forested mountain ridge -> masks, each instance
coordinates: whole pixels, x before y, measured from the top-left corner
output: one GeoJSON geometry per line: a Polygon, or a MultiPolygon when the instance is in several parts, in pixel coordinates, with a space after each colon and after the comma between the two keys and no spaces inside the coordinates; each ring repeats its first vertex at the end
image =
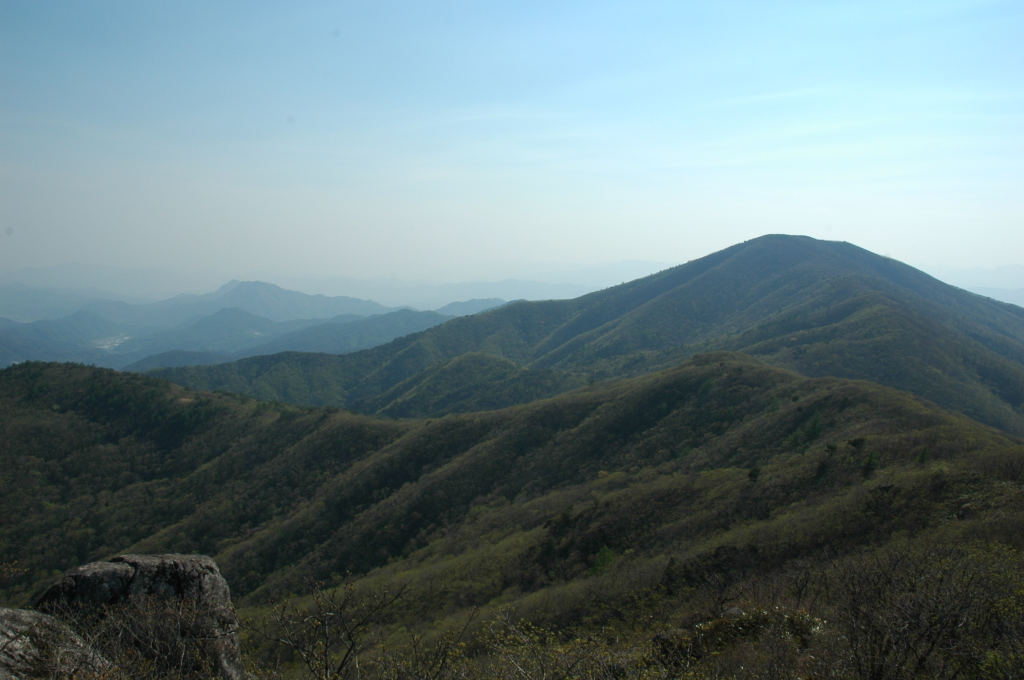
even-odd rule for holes
{"type": "Polygon", "coordinates": [[[297,319],[330,318],[343,314],[352,314],[362,316],[386,313],[393,309],[368,300],[342,296],[311,295],[282,288],[276,285],[260,281],[231,281],[216,291],[203,295],[182,295],[145,306],[147,310],[173,314],[206,315],[227,307],[236,307],[256,315],[280,322],[297,319]]]}
{"type": "MultiPolygon", "coordinates": [[[[197,352],[250,356],[241,352],[290,332],[323,323],[362,320],[370,315],[385,316],[394,310],[370,301],[338,296],[308,295],[266,283],[233,281],[206,295],[180,295],[164,301],[136,304],[14,285],[2,287],[2,307],[12,310],[18,317],[39,318],[28,322],[9,319],[0,322],[0,366],[31,360],[83,362],[121,369],[133,363],[163,353],[197,352]],[[65,309],[75,311],[55,319],[45,318],[65,309]]],[[[397,327],[395,333],[383,328],[374,333],[363,333],[363,340],[350,342],[347,350],[369,347],[412,331],[397,327]]],[[[429,327],[431,323],[406,323],[391,324],[417,330],[429,327]]],[[[153,364],[149,367],[182,364],[153,364]]],[[[274,351],[288,348],[279,346],[274,351]]]]}
{"type": "Polygon", "coordinates": [[[491,410],[547,398],[589,384],[586,375],[547,369],[532,370],[520,366],[509,360],[491,354],[470,352],[445,362],[440,362],[404,381],[383,393],[351,404],[350,409],[359,412],[394,418],[416,418],[439,417],[452,413],[463,413],[480,410],[491,410]]]}
{"type": "MultiPolygon", "coordinates": [[[[138,359],[173,350],[220,352],[236,352],[251,348],[292,332],[323,323],[320,319],[301,319],[284,322],[278,322],[235,307],[227,307],[187,324],[126,340],[114,349],[115,354],[138,359]]],[[[363,317],[351,316],[343,320],[355,320],[363,317]]]]}
{"type": "MultiPolygon", "coordinates": [[[[380,396],[393,390],[419,373],[467,353],[488,353],[527,368],[554,370],[595,380],[638,375],[672,365],[697,352],[719,349],[742,351],[810,376],[837,376],[868,379],[917,394],[1013,433],[1024,434],[1024,309],[983,298],[945,284],[913,268],[846,243],[775,235],[758,238],[645,278],[570,300],[516,303],[449,323],[374,349],[337,358],[282,355],[213,366],[170,369],[157,375],[200,389],[221,389],[302,404],[347,406],[380,405],[380,396]]],[[[468,375],[460,389],[488,390],[487,382],[468,375]]]]}
{"type": "Polygon", "coordinates": [[[342,315],[329,319],[306,319],[277,322],[234,308],[227,308],[187,325],[128,340],[114,350],[115,354],[136,358],[136,362],[123,366],[123,370],[146,370],[157,367],[192,365],[179,362],[187,356],[183,352],[206,352],[206,356],[197,356],[196,364],[215,363],[250,356],[256,356],[285,351],[307,351],[343,353],[372,347],[411,333],[435,326],[450,318],[431,312],[419,312],[405,309],[369,317],[342,315]]]}
{"type": "Polygon", "coordinates": [[[241,356],[270,354],[284,351],[313,352],[340,354],[361,350],[385,343],[400,337],[439,325],[453,317],[430,311],[418,311],[403,309],[384,314],[353,320],[341,326],[337,323],[325,323],[291,332],[250,349],[239,352],[241,356]]]}
{"type": "MultiPolygon", "coordinates": [[[[1011,530],[1024,454],[1019,441],[908,395],[864,382],[805,378],[736,354],[716,352],[641,378],[606,383],[520,407],[423,421],[382,421],[331,409],[305,409],[262,403],[227,394],[195,393],[153,378],[82,366],[29,363],[0,370],[0,464],[0,552],[29,570],[5,591],[9,602],[20,603],[64,568],[123,552],[196,552],[214,555],[236,593],[251,602],[271,601],[299,587],[303,578],[328,578],[333,573],[363,573],[390,564],[416,582],[415,564],[447,562],[479,605],[507,593],[529,593],[585,577],[602,547],[646,565],[664,564],[660,554],[697,555],[722,545],[758,545],[767,566],[814,553],[827,545],[843,550],[902,531],[937,530],[972,497],[975,531],[1011,530]],[[486,562],[496,578],[477,579],[471,572],[486,562]]],[[[451,584],[416,596],[432,607],[451,584]]]]}

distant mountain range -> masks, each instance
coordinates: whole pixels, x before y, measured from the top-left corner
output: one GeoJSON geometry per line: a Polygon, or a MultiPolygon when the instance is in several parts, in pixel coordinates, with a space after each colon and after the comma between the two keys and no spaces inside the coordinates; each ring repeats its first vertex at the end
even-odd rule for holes
{"type": "Polygon", "coordinates": [[[65,317],[80,311],[91,311],[95,308],[111,307],[119,310],[128,303],[124,300],[118,300],[114,294],[97,291],[93,294],[80,290],[46,288],[30,286],[19,283],[0,284],[0,317],[15,321],[26,323],[42,320],[53,320],[65,317]]]}
{"type": "Polygon", "coordinates": [[[302,319],[328,319],[344,314],[367,316],[389,312],[393,309],[371,301],[342,296],[309,295],[284,289],[272,284],[255,281],[244,282],[232,281],[212,293],[204,295],[182,295],[146,306],[150,310],[168,311],[181,319],[210,314],[223,308],[237,308],[258,316],[280,322],[302,319]]]}
{"type": "Polygon", "coordinates": [[[327,319],[343,314],[363,316],[386,313],[395,309],[371,301],[354,298],[311,295],[287,290],[272,284],[255,281],[247,282],[231,281],[212,293],[201,295],[183,294],[162,301],[140,304],[83,295],[77,292],[30,287],[17,283],[0,286],[0,316],[18,321],[30,321],[51,318],[59,318],[78,311],[89,311],[115,322],[141,329],[166,328],[228,308],[235,308],[279,322],[303,319],[327,319]]]}
{"type": "Polygon", "coordinates": [[[983,296],[1024,307],[1024,288],[1016,289],[1008,289],[984,287],[974,287],[969,289],[970,291],[983,296]]]}
{"type": "Polygon", "coordinates": [[[125,366],[123,370],[140,371],[155,368],[222,363],[244,357],[287,352],[319,352],[337,354],[375,347],[399,337],[430,328],[453,318],[435,313],[402,310],[371,317],[340,316],[326,322],[308,320],[277,323],[234,309],[225,309],[186,328],[140,338],[139,345],[127,347],[126,352],[142,359],[125,366]]]}
{"type": "MultiPolygon", "coordinates": [[[[274,321],[235,307],[228,307],[173,328],[129,339],[111,349],[113,354],[139,358],[172,350],[204,351],[233,353],[240,350],[252,348],[289,333],[323,323],[322,319],[299,319],[282,322],[274,321]]],[[[341,315],[334,320],[339,323],[365,318],[357,315],[341,315]]]]}
{"type": "Polygon", "coordinates": [[[0,322],[0,367],[28,360],[67,361],[103,365],[107,365],[108,352],[101,346],[116,343],[127,336],[127,329],[121,324],[111,321],[91,312],[79,311],[58,320],[42,320],[29,323],[20,323],[6,319],[0,322]]]}
{"type": "Polygon", "coordinates": [[[303,282],[311,289],[321,290],[330,294],[342,294],[375,300],[384,304],[395,306],[409,305],[415,308],[438,311],[453,301],[484,298],[541,300],[556,299],[571,299],[600,289],[604,286],[569,282],[549,282],[515,279],[432,284],[385,281],[364,281],[345,279],[330,279],[325,281],[297,281],[293,287],[299,288],[303,282]]]}
{"type": "MultiPolygon", "coordinates": [[[[462,319],[364,351],[341,356],[286,354],[251,358],[221,365],[156,371],[157,375],[194,388],[226,390],[302,404],[364,407],[369,413],[387,413],[390,406],[413,398],[398,386],[416,387],[432,370],[467,353],[488,353],[525,369],[559,371],[567,387],[587,381],[638,375],[670,366],[700,351],[738,350],[805,375],[866,379],[909,391],[1012,433],[1024,434],[1024,309],[956,289],[904,264],[845,243],[776,235],[753,240],[660,273],[572,300],[520,302],[462,319]]],[[[505,393],[487,368],[478,377],[471,371],[460,371],[458,380],[447,380],[445,389],[463,395],[453,403],[469,411],[480,406],[469,394],[483,398],[505,393]]],[[[445,403],[445,397],[435,393],[428,402],[445,403]]],[[[519,398],[510,390],[508,405],[519,398]]]]}
{"type": "MultiPolygon", "coordinates": [[[[465,280],[458,282],[434,283],[388,279],[358,279],[342,276],[318,276],[305,273],[265,272],[232,277],[241,280],[273,281],[283,288],[312,294],[320,293],[330,297],[343,296],[375,301],[389,307],[410,307],[435,311],[451,302],[479,298],[523,299],[538,300],[572,298],[669,268],[669,263],[642,261],[623,261],[598,265],[563,263],[477,267],[476,275],[464,272],[465,280]]],[[[40,289],[60,289],[75,296],[89,299],[96,298],[140,304],[168,298],[183,292],[198,293],[211,290],[224,281],[223,275],[208,271],[175,272],[164,270],[64,263],[59,265],[0,273],[0,291],[10,283],[40,289]]],[[[0,300],[0,315],[24,321],[62,317],[80,308],[76,307],[53,310],[44,317],[22,317],[5,310],[0,300]]],[[[27,308],[29,314],[38,311],[39,305],[27,308]]]]}
{"type": "Polygon", "coordinates": [[[120,368],[139,362],[146,367],[177,366],[189,356],[198,364],[282,351],[347,352],[371,347],[432,326],[453,317],[504,304],[504,299],[471,300],[447,306],[448,314],[391,309],[370,301],[352,298],[302,294],[262,282],[232,282],[207,295],[183,295],[159,302],[139,305],[11,284],[3,290],[0,307],[24,315],[81,308],[61,318],[26,322],[3,318],[0,322],[0,366],[28,360],[74,361],[120,368]],[[366,321],[344,329],[343,324],[366,321]],[[146,358],[166,354],[166,358],[146,358]]]}
{"type": "Polygon", "coordinates": [[[1007,290],[1016,290],[1024,287],[1024,265],[1007,265],[989,269],[977,267],[971,268],[960,268],[944,266],[932,266],[926,268],[927,272],[943,281],[964,289],[973,290],[977,287],[1007,290]]]}
{"type": "Polygon", "coordinates": [[[788,236],[766,236],[637,280],[573,299],[505,304],[502,299],[474,299],[429,312],[399,311],[359,298],[307,295],[262,282],[232,282],[207,295],[186,295],[141,305],[9,285],[0,298],[0,308],[23,308],[30,303],[88,307],[58,320],[0,324],[0,360],[5,364],[33,359],[82,362],[134,370],[162,369],[160,375],[196,388],[228,390],[307,405],[338,405],[383,415],[432,417],[449,412],[501,407],[553,395],[589,382],[659,370],[701,351],[741,351],[806,375],[863,378],[910,391],[1010,432],[1024,433],[1024,309],[981,297],[942,283],[913,268],[847,244],[788,236]]]}

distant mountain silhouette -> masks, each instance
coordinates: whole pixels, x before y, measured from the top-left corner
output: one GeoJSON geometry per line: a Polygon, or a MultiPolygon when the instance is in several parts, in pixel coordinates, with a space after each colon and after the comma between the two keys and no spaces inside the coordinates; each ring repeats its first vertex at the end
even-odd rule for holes
{"type": "Polygon", "coordinates": [[[484,313],[464,317],[377,348],[337,357],[286,354],[212,366],[158,371],[161,376],[195,388],[233,390],[268,399],[290,399],[296,403],[347,405],[372,401],[420,373],[468,352],[486,352],[531,369],[547,369],[588,375],[590,380],[637,375],[670,366],[700,351],[737,350],[807,375],[868,379],[914,393],[1011,432],[1024,434],[1024,309],[983,298],[941,282],[909,266],[846,243],[821,241],[806,237],[772,235],[755,239],[648,277],[571,300],[514,303],[484,313]]]}
{"type": "Polygon", "coordinates": [[[127,329],[122,325],[108,320],[90,312],[80,311],[59,319],[20,323],[5,319],[0,326],[0,367],[28,360],[71,361],[108,366],[109,353],[104,349],[117,344],[127,336],[127,329]]]}
{"type": "Polygon", "coordinates": [[[366,300],[340,296],[309,295],[284,289],[269,283],[232,281],[213,292],[201,295],[185,294],[157,302],[142,304],[131,304],[126,301],[87,296],[75,291],[45,289],[15,284],[0,285],[0,316],[22,321],[64,317],[77,311],[89,311],[121,324],[143,331],[172,327],[187,321],[207,316],[226,308],[235,308],[279,322],[301,319],[328,319],[344,314],[364,316],[386,313],[394,309],[366,300]]]}
{"type": "Polygon", "coordinates": [[[986,297],[1024,307],[1024,288],[1018,289],[988,288],[982,287],[972,287],[967,290],[986,297]]]}
{"type": "MultiPolygon", "coordinates": [[[[328,321],[339,323],[387,313],[393,310],[373,302],[354,298],[308,295],[265,283],[232,281],[211,294],[199,295],[182,295],[163,301],[139,305],[115,300],[87,297],[73,292],[42,289],[16,284],[3,285],[0,297],[0,311],[11,317],[0,328],[0,366],[27,360],[78,361],[116,368],[120,368],[149,356],[175,350],[224,353],[236,353],[290,332],[328,321]],[[23,322],[19,320],[53,314],[62,312],[60,319],[23,322]],[[85,318],[91,319],[93,329],[79,328],[85,318]]],[[[385,341],[412,332],[408,330],[387,336],[385,341]]],[[[355,347],[369,347],[377,344],[368,340],[355,347]]],[[[415,331],[429,327],[421,324],[415,331]]]]}
{"type": "Polygon", "coordinates": [[[115,309],[132,306],[111,293],[105,295],[99,291],[87,291],[64,289],[53,289],[30,286],[19,283],[0,284],[0,316],[24,323],[42,320],[56,320],[83,310],[95,311],[110,306],[115,309]]]}
{"type": "MultiPolygon", "coordinates": [[[[310,284],[332,293],[374,300],[386,305],[399,306],[407,305],[415,308],[436,310],[454,302],[473,299],[532,300],[570,299],[598,290],[605,286],[566,282],[545,282],[533,280],[509,279],[485,281],[470,281],[432,284],[382,280],[359,280],[336,277],[310,284]]],[[[615,281],[628,280],[635,276],[615,281]]]]}
{"type": "Polygon", "coordinates": [[[265,343],[269,340],[299,329],[322,323],[320,319],[306,319],[283,322],[276,322],[237,308],[224,308],[193,322],[174,328],[127,340],[113,350],[116,354],[138,358],[173,350],[233,353],[265,343]]]}
{"type": "Polygon", "coordinates": [[[232,281],[211,293],[203,295],[182,295],[145,306],[153,310],[171,310],[174,314],[193,316],[210,314],[222,308],[236,308],[279,322],[301,319],[327,319],[343,314],[352,314],[363,316],[386,313],[392,309],[371,301],[341,296],[309,295],[295,291],[286,290],[273,284],[256,281],[232,281]]]}

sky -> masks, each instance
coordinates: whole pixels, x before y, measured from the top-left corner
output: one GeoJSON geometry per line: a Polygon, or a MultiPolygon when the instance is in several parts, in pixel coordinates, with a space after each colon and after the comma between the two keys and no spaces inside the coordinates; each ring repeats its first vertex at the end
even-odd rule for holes
{"type": "Polygon", "coordinates": [[[224,272],[225,280],[268,270],[297,275],[439,281],[488,280],[546,267],[595,265],[630,260],[677,264],[769,232],[844,240],[918,266],[994,268],[1024,261],[1024,2],[530,2],[192,2],[24,2],[0,0],[0,271],[74,263],[224,272]]]}

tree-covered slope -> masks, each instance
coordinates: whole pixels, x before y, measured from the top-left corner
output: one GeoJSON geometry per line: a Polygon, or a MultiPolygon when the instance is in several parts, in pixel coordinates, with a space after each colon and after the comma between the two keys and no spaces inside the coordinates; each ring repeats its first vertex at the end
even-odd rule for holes
{"type": "Polygon", "coordinates": [[[938,530],[966,506],[963,528],[990,532],[1019,526],[1023,449],[1018,441],[907,394],[859,381],[805,378],[737,354],[717,352],[638,379],[608,382],[515,408],[416,421],[377,420],[333,409],[301,409],[222,394],[197,393],[145,376],[73,365],[27,363],[0,371],[0,553],[29,571],[7,586],[8,602],[23,603],[60,569],[123,552],[197,552],[214,555],[237,595],[249,602],[271,601],[300,588],[304,579],[377,570],[413,584],[410,611],[428,612],[457,589],[465,606],[526,598],[599,574],[609,553],[661,577],[666,555],[685,560],[728,546],[754,546],[768,564],[885,540],[896,532],[938,530]]]}
{"type": "Polygon", "coordinates": [[[439,314],[451,316],[462,316],[475,314],[484,311],[506,304],[508,302],[500,298],[488,298],[484,299],[474,298],[469,300],[453,302],[438,308],[435,311],[439,314]]]}
{"type": "Polygon", "coordinates": [[[451,318],[436,313],[402,310],[367,318],[351,315],[341,315],[327,321],[312,319],[277,322],[234,308],[224,309],[190,324],[126,341],[114,351],[122,357],[144,357],[126,366],[121,370],[144,371],[160,368],[218,364],[244,357],[265,355],[287,351],[337,353],[347,353],[380,345],[399,337],[435,326],[451,318]]]}
{"type": "Polygon", "coordinates": [[[342,354],[369,348],[384,344],[397,338],[428,329],[445,322],[452,317],[429,311],[415,311],[405,309],[361,319],[345,319],[344,323],[335,322],[325,323],[291,332],[247,350],[239,352],[240,356],[249,356],[271,354],[285,351],[342,354]]]}
{"type": "Polygon", "coordinates": [[[122,340],[131,329],[89,312],[80,311],[56,320],[42,320],[26,323],[19,323],[8,320],[0,329],[0,367],[27,360],[70,361],[107,365],[108,355],[101,347],[122,340]]]}
{"type": "Polygon", "coordinates": [[[549,369],[532,370],[524,368],[506,359],[493,355],[471,352],[434,365],[377,396],[351,404],[351,409],[364,413],[395,418],[414,418],[439,417],[448,414],[497,409],[547,398],[586,385],[588,380],[582,375],[549,369]]]}
{"type": "Polygon", "coordinates": [[[148,356],[121,368],[120,370],[132,372],[144,372],[159,368],[176,367],[183,367],[215,364],[229,362],[237,359],[234,355],[225,353],[181,350],[172,350],[148,356]]]}
{"type": "Polygon", "coordinates": [[[672,365],[696,351],[732,350],[745,352],[773,364],[807,375],[866,379],[907,390],[1010,432],[1024,432],[1024,367],[1018,361],[987,349],[981,342],[883,294],[872,291],[853,280],[833,284],[838,288],[851,285],[856,291],[845,291],[834,305],[817,299],[792,309],[746,331],[662,350],[596,359],[587,364],[594,378],[640,374],[672,365]]]}
{"type": "Polygon", "coordinates": [[[1024,309],[983,298],[942,283],[909,266],[844,243],[789,236],[765,236],[639,280],[571,300],[515,303],[446,324],[368,351],[334,359],[282,355],[257,362],[162,371],[158,375],[195,388],[234,390],[267,399],[281,399],[303,404],[348,406],[379,403],[380,396],[393,390],[422,372],[468,352],[498,355],[528,369],[551,369],[598,378],[635,375],[662,367],[709,349],[740,350],[809,375],[860,378],[907,390],[1011,432],[1024,434],[1024,309]]]}
{"type": "MultiPolygon", "coordinates": [[[[280,322],[256,315],[239,308],[223,308],[209,315],[173,328],[128,339],[114,349],[114,353],[135,360],[162,353],[178,350],[186,351],[234,353],[265,343],[269,340],[303,329],[324,323],[319,319],[303,319],[280,322]]],[[[354,320],[362,317],[352,317],[345,320],[354,320]]]]}

